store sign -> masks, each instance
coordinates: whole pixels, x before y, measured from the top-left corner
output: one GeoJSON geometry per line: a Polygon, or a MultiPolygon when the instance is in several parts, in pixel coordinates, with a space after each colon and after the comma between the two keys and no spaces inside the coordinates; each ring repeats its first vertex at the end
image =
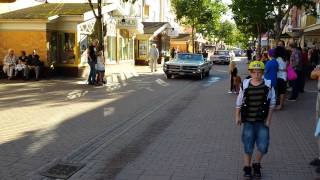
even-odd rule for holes
{"type": "Polygon", "coordinates": [[[138,23],[137,19],[121,18],[123,19],[119,19],[118,18],[117,23],[118,28],[126,28],[124,29],[131,28],[136,28],[138,23]]]}

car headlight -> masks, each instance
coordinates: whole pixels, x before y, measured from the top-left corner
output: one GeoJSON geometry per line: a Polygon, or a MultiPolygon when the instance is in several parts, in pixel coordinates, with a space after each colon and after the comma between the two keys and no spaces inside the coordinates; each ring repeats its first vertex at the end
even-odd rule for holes
{"type": "Polygon", "coordinates": [[[199,72],[201,72],[201,65],[198,65],[197,70],[199,72]]]}

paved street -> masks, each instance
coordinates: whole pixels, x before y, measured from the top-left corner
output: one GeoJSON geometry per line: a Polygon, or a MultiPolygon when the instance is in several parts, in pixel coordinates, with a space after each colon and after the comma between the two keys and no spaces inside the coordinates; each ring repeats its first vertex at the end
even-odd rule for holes
{"type": "MultiPolygon", "coordinates": [[[[25,82],[0,80],[0,179],[49,179],[40,174],[57,163],[61,162],[85,165],[68,179],[76,180],[103,179],[130,180],[225,180],[242,179],[242,145],[240,141],[241,127],[236,126],[234,122],[234,107],[236,94],[227,94],[229,86],[227,66],[215,64],[209,78],[202,80],[182,78],[166,79],[161,71],[156,73],[149,73],[148,67],[137,67],[137,75],[125,81],[111,82],[102,87],[95,87],[84,85],[82,79],[59,79],[25,82]]],[[[315,157],[317,150],[316,142],[313,136],[315,117],[315,108],[316,86],[315,81],[308,81],[306,85],[306,92],[300,95],[296,102],[286,102],[284,111],[275,111],[271,131],[271,142],[269,152],[263,162],[263,179],[270,180],[311,180],[317,177],[313,167],[308,166],[309,161],[315,157]]],[[[242,77],[246,76],[246,64],[238,59],[237,63],[242,77]]]]}

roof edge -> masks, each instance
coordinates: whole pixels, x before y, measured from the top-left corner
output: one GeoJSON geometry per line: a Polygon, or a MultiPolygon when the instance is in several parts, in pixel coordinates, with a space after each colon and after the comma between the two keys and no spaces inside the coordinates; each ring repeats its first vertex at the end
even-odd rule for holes
{"type": "Polygon", "coordinates": [[[41,22],[45,23],[48,22],[48,19],[0,19],[0,22],[7,22],[11,23],[16,22],[27,22],[25,21],[30,22],[30,21],[33,22],[41,22]]]}

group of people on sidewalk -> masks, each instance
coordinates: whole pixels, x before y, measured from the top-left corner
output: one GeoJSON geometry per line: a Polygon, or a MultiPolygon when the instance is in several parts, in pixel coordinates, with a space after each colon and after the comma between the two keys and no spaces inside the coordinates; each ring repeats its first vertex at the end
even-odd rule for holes
{"type": "Polygon", "coordinates": [[[87,61],[90,68],[90,70],[88,78],[88,84],[90,85],[101,86],[107,82],[104,80],[105,72],[105,59],[103,55],[102,49],[100,45],[98,40],[94,40],[87,50],[87,57],[88,57],[87,61]]]}
{"type": "MultiPolygon", "coordinates": [[[[244,165],[243,169],[245,178],[250,179],[253,177],[261,177],[261,161],[264,155],[268,152],[269,140],[269,128],[271,123],[272,113],[274,109],[281,110],[284,106],[284,100],[288,85],[292,88],[288,101],[296,101],[299,94],[304,92],[305,79],[308,74],[306,66],[309,64],[310,60],[303,50],[297,47],[296,43],[291,41],[287,50],[283,41],[279,41],[276,47],[268,51],[268,58],[263,58],[256,60],[250,61],[248,68],[250,74],[243,82],[236,85],[235,78],[238,72],[235,63],[231,62],[229,67],[230,79],[230,92],[236,91],[238,94],[236,104],[235,120],[237,125],[243,124],[242,135],[242,140],[244,148],[244,165]],[[254,161],[252,158],[255,145],[257,149],[254,161]],[[239,91],[235,88],[239,85],[239,91]]],[[[318,84],[317,119],[318,120],[320,116],[319,94],[320,90],[320,68],[318,65],[311,73],[311,78],[319,80],[318,84]]],[[[320,172],[320,137],[318,141],[319,147],[319,158],[314,159],[310,164],[318,166],[317,172],[320,172]]]]}
{"type": "Polygon", "coordinates": [[[36,80],[39,80],[40,69],[42,64],[36,50],[33,50],[32,54],[28,56],[27,56],[25,51],[21,51],[21,54],[18,58],[15,54],[13,49],[9,49],[7,54],[4,58],[3,63],[3,71],[6,76],[7,76],[8,80],[10,80],[18,76],[19,72],[22,72],[23,74],[24,79],[27,80],[29,79],[30,70],[34,70],[36,78],[36,80]]]}

